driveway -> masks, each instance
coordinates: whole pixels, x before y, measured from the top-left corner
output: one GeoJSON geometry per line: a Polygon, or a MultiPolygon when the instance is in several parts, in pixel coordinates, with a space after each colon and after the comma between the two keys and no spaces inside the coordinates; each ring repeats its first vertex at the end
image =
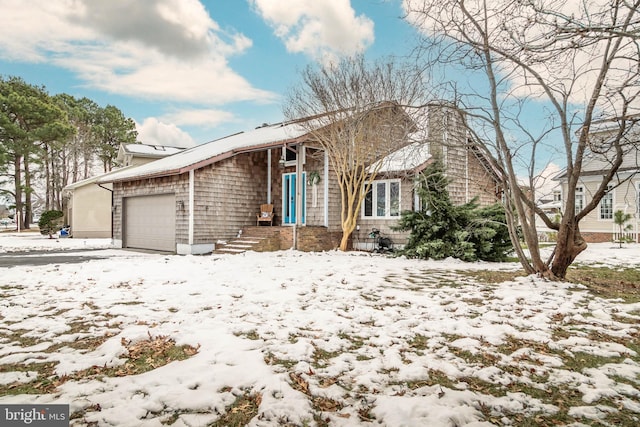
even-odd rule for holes
{"type": "Polygon", "coordinates": [[[92,260],[97,260],[109,258],[106,253],[102,254],[108,249],[84,249],[70,250],[29,251],[24,251],[0,253],[0,268],[4,267],[25,266],[32,265],[30,266],[53,264],[69,264],[86,262],[92,260]]]}

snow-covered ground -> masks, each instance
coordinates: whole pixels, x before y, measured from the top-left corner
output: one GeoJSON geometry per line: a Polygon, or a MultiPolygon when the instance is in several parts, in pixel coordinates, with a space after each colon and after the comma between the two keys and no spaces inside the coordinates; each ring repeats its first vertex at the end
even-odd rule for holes
{"type": "Polygon", "coordinates": [[[84,249],[102,249],[111,247],[111,239],[88,239],[66,238],[57,238],[49,239],[48,236],[42,235],[38,232],[25,231],[23,232],[6,232],[0,233],[0,253],[13,252],[55,251],[75,250],[84,249]]]}
{"type": "MultiPolygon", "coordinates": [[[[198,354],[139,375],[65,381],[53,394],[1,396],[0,403],[69,403],[72,413],[81,414],[71,425],[156,426],[172,421],[174,426],[208,425],[216,420],[243,393],[261,394],[259,413],[250,423],[255,426],[316,425],[315,416],[335,426],[379,425],[392,426],[479,426],[510,422],[516,414],[533,419],[562,412],[587,424],[620,410],[640,414],[638,346],[640,305],[595,297],[579,286],[527,277],[499,284],[482,284],[460,273],[465,270],[518,268],[515,264],[463,263],[453,260],[437,262],[388,258],[366,253],[304,253],[293,251],[202,256],[173,256],[110,250],[111,258],[82,263],[0,268],[0,384],[33,381],[36,373],[6,371],[7,365],[51,362],[60,377],[95,366],[114,366],[124,363],[125,343],[163,335],[198,348],[198,354]],[[571,371],[567,357],[598,356],[603,363],[571,371]],[[70,343],[85,337],[102,337],[105,341],[94,350],[75,349],[70,343]],[[570,407],[543,397],[557,389],[573,391],[570,407]],[[10,337],[32,338],[27,347],[10,337]],[[80,323],[85,325],[81,332],[69,332],[80,323]],[[487,384],[501,391],[489,394],[487,384]]],[[[108,248],[108,240],[53,239],[23,234],[0,235],[0,251],[108,248]]],[[[612,266],[640,266],[640,246],[601,244],[591,246],[577,261],[612,266]]]]}

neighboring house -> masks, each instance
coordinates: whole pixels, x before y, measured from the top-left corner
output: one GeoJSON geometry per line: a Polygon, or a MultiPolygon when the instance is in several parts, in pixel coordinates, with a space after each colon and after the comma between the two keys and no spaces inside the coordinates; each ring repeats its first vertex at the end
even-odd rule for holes
{"type": "MultiPolygon", "coordinates": [[[[558,185],[558,188],[553,190],[551,195],[545,195],[538,200],[536,204],[552,221],[559,220],[562,208],[562,200],[560,187],[558,185]]],[[[539,237],[541,241],[550,241],[555,240],[554,236],[557,231],[548,228],[544,222],[536,215],[535,219],[536,223],[536,229],[538,232],[539,237]]]]}
{"type": "MultiPolygon", "coordinates": [[[[341,236],[340,191],[326,153],[309,136],[298,120],[272,125],[265,125],[247,132],[242,132],[201,145],[152,163],[114,173],[98,180],[101,185],[113,184],[113,238],[115,246],[161,250],[184,254],[207,253],[215,249],[216,242],[231,239],[256,222],[256,214],[261,204],[273,204],[275,208],[275,225],[279,226],[281,248],[296,248],[302,250],[321,250],[337,248],[341,236]]],[[[386,233],[391,233],[390,226],[396,223],[402,210],[414,208],[416,202],[413,190],[413,177],[438,153],[451,173],[452,199],[460,203],[478,195],[483,203],[496,201],[496,182],[473,151],[464,147],[453,147],[456,138],[463,146],[467,136],[465,125],[449,120],[447,131],[432,132],[424,144],[410,144],[399,141],[398,151],[389,157],[363,206],[359,223],[360,235],[354,235],[354,245],[366,240],[365,231],[375,227],[386,233]]],[[[439,105],[429,106],[429,120],[442,124],[446,109],[439,105]]],[[[398,235],[399,244],[406,235],[398,235]]]]}
{"type": "Polygon", "coordinates": [[[64,188],[66,203],[65,216],[67,224],[71,226],[72,236],[79,238],[108,238],[112,236],[112,184],[99,184],[98,180],[120,171],[137,166],[180,152],[182,148],[156,146],[140,144],[121,144],[118,154],[117,161],[124,166],[123,168],[73,183],[64,188]]]}
{"type": "MultiPolygon", "coordinates": [[[[633,137],[625,143],[623,162],[614,178],[610,183],[610,190],[602,199],[597,207],[580,221],[580,231],[583,238],[588,242],[604,242],[616,240],[622,237],[630,239],[635,242],[640,242],[640,149],[637,138],[633,137]],[[614,222],[614,212],[619,210],[631,214],[633,218],[627,223],[632,228],[623,236],[619,236],[619,228],[614,222]]],[[[591,153],[584,160],[578,185],[575,192],[576,204],[576,212],[582,209],[591,199],[593,195],[602,182],[603,174],[609,169],[613,156],[611,151],[598,149],[599,154],[591,153]]],[[[559,173],[555,178],[561,185],[561,197],[563,207],[567,190],[568,181],[566,170],[559,173]]],[[[606,135],[612,131],[603,127],[591,137],[595,141],[601,141],[606,144],[606,135]]]]}
{"type": "Polygon", "coordinates": [[[118,164],[124,167],[133,165],[134,166],[145,164],[152,161],[175,154],[185,149],[182,148],[163,146],[159,145],[137,144],[121,144],[118,151],[117,160],[118,164]]]}

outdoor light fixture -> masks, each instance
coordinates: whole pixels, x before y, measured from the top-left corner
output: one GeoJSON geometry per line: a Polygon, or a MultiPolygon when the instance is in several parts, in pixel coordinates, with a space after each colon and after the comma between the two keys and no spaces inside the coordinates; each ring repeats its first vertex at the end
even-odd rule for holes
{"type": "Polygon", "coordinates": [[[184,209],[184,202],[181,200],[177,202],[178,206],[178,209],[181,211],[185,210],[184,209]]]}

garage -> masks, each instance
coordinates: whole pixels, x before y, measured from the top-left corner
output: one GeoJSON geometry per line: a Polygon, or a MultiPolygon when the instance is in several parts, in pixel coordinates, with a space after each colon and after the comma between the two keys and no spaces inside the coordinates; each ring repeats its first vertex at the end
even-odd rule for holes
{"type": "Polygon", "coordinates": [[[124,247],[176,252],[175,226],[176,208],[174,194],[164,194],[162,195],[128,197],[124,199],[124,247]]]}

